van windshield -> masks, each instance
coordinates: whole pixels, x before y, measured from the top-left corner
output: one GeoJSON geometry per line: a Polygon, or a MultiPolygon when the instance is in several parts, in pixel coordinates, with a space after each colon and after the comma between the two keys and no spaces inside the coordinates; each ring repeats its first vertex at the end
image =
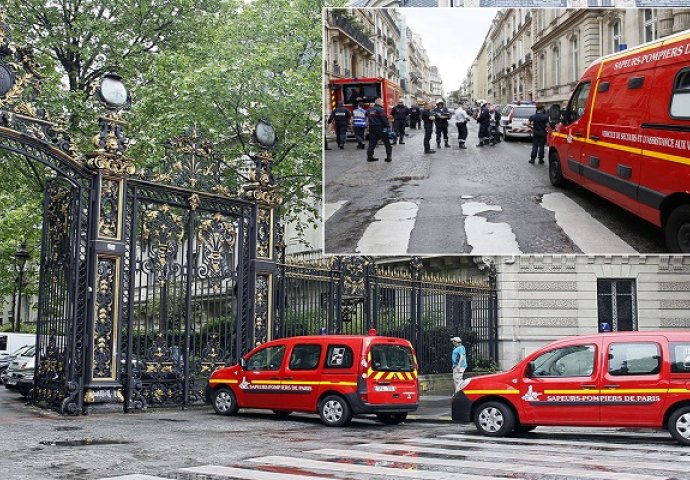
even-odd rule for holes
{"type": "Polygon", "coordinates": [[[412,372],[414,369],[413,356],[410,348],[403,345],[381,344],[375,344],[371,347],[372,361],[372,369],[376,371],[401,372],[412,372]]]}

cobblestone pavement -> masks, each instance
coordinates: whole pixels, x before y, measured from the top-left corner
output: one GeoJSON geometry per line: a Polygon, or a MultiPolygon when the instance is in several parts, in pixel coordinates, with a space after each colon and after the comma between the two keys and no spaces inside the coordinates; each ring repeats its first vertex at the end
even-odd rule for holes
{"type": "MultiPolygon", "coordinates": [[[[271,413],[243,412],[234,417],[219,417],[208,407],[183,410],[150,410],[140,414],[104,413],[78,417],[65,417],[26,406],[16,394],[2,391],[0,397],[1,479],[6,480],[51,479],[186,480],[237,479],[286,480],[348,479],[354,480],[415,478],[441,480],[507,478],[537,480],[640,480],[687,479],[690,465],[690,450],[673,442],[667,433],[644,430],[554,428],[541,427],[529,434],[500,439],[481,437],[471,425],[459,425],[446,421],[409,421],[397,426],[384,426],[370,419],[357,419],[348,427],[338,429],[323,427],[316,415],[293,414],[289,419],[279,419],[271,413]]],[[[431,394],[426,412],[431,416],[444,416],[450,398],[431,394]]]]}
{"type": "Polygon", "coordinates": [[[566,253],[657,253],[666,251],[661,233],[654,227],[574,184],[560,190],[551,186],[548,176],[548,165],[528,165],[531,143],[525,140],[505,141],[495,146],[476,147],[477,129],[475,121],[471,126],[466,150],[459,149],[454,126],[451,130],[450,148],[439,147],[433,155],[423,155],[422,130],[409,130],[404,145],[393,146],[393,161],[386,164],[383,146],[379,145],[375,153],[382,161],[366,163],[366,151],[357,149],[355,142],[348,142],[344,150],[336,148],[325,152],[325,249],[327,253],[401,254],[566,253]]]}

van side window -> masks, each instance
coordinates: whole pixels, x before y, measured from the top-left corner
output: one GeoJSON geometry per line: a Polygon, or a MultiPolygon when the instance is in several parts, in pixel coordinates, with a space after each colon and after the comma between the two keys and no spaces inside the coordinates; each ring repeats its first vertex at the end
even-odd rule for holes
{"type": "Polygon", "coordinates": [[[579,85],[571,98],[567,108],[568,122],[571,123],[577,121],[584,113],[590,90],[591,82],[586,82],[579,85]]]}
{"type": "Polygon", "coordinates": [[[260,370],[258,371],[269,370],[279,370],[282,362],[285,351],[285,345],[281,345],[279,346],[274,346],[263,349],[257,352],[247,359],[246,364],[246,370],[260,370]]]}
{"type": "Polygon", "coordinates": [[[576,377],[591,376],[594,370],[595,352],[597,348],[593,345],[575,345],[551,350],[539,356],[532,362],[534,365],[534,370],[531,376],[539,378],[546,377],[576,377]]]}
{"type": "Polygon", "coordinates": [[[353,365],[354,357],[352,349],[348,346],[344,345],[329,345],[327,351],[325,367],[335,369],[350,369],[353,365]]]}
{"type": "Polygon", "coordinates": [[[655,343],[614,343],[609,346],[608,363],[608,374],[615,376],[646,375],[659,374],[661,366],[661,359],[659,346],[655,343]]]}
{"type": "Polygon", "coordinates": [[[690,343],[670,343],[671,361],[671,373],[690,373],[690,343]]]}
{"type": "Polygon", "coordinates": [[[0,336],[0,350],[7,350],[8,346],[8,336],[4,335],[2,336],[0,336]]]}
{"type": "Polygon", "coordinates": [[[675,80],[671,99],[670,112],[671,118],[690,118],[690,68],[686,68],[678,73],[675,80]]]}
{"type": "Polygon", "coordinates": [[[289,366],[289,370],[314,370],[318,368],[321,352],[321,346],[313,344],[299,344],[294,346],[290,357],[289,366]]]}

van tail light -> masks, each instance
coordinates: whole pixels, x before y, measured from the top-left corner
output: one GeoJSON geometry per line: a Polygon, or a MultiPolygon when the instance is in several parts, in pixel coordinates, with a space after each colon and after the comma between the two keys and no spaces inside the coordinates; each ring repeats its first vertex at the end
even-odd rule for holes
{"type": "Polygon", "coordinates": [[[367,403],[368,401],[368,393],[360,393],[360,397],[361,401],[367,403]]]}

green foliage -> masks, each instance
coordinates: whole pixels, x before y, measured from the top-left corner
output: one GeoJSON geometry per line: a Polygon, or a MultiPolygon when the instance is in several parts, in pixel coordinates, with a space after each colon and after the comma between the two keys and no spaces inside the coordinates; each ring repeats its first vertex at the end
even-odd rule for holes
{"type": "MultiPolygon", "coordinates": [[[[89,141],[98,130],[96,117],[104,111],[90,97],[91,83],[116,64],[133,95],[133,105],[127,116],[125,132],[132,140],[128,153],[139,169],[157,167],[164,154],[163,141],[180,134],[194,121],[215,145],[226,164],[224,183],[234,186],[238,172],[246,167],[246,154],[254,153],[247,143],[251,126],[261,117],[270,120],[278,132],[274,170],[286,201],[284,213],[289,221],[299,219],[298,231],[316,223],[318,215],[314,199],[319,199],[321,190],[321,13],[324,0],[272,0],[268,2],[247,2],[238,0],[123,0],[114,3],[95,0],[45,2],[41,0],[6,0],[3,6],[12,36],[16,44],[32,46],[44,77],[39,105],[45,107],[52,118],[69,113],[68,129],[83,154],[93,149],[89,141]]],[[[39,168],[35,176],[23,158],[1,151],[0,162],[0,295],[13,293],[13,256],[18,240],[26,240],[36,261],[40,242],[41,204],[41,181],[50,173],[39,168]]],[[[35,285],[35,275],[31,275],[31,285],[35,285]]],[[[344,4],[339,0],[330,4],[344,4]]]]}
{"type": "MultiPolygon", "coordinates": [[[[36,334],[36,324],[28,324],[22,323],[20,327],[20,333],[27,333],[36,334]]],[[[0,332],[14,332],[13,325],[5,323],[7,324],[0,325],[0,332]]]]}

